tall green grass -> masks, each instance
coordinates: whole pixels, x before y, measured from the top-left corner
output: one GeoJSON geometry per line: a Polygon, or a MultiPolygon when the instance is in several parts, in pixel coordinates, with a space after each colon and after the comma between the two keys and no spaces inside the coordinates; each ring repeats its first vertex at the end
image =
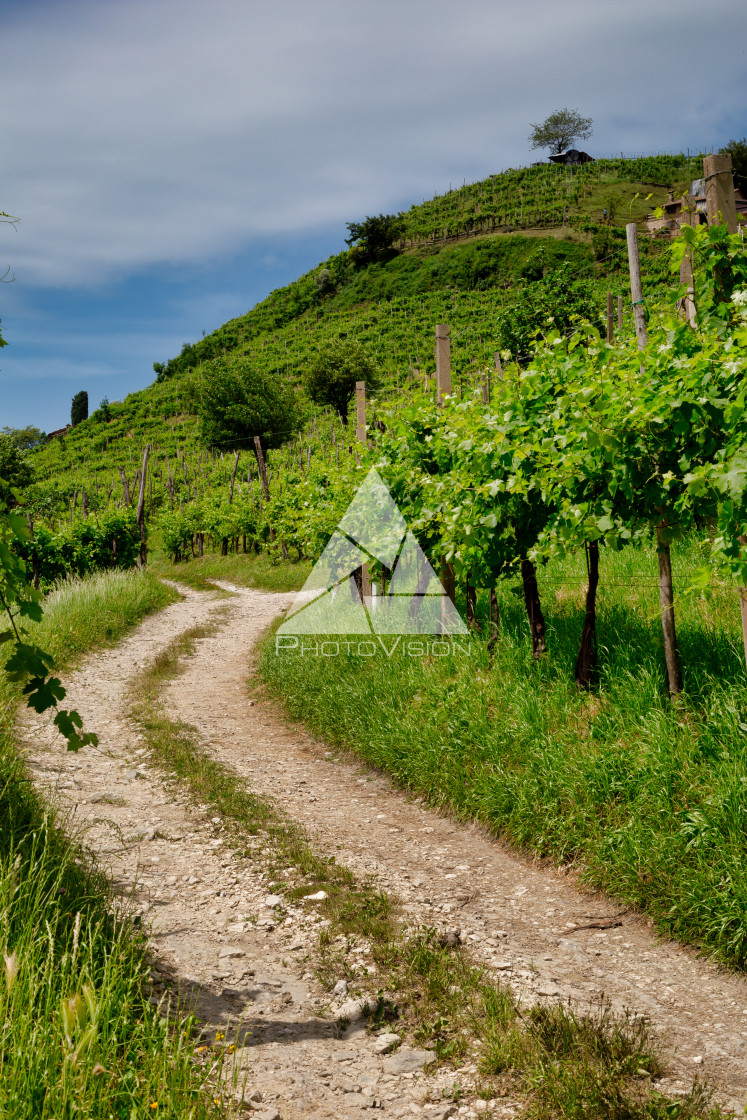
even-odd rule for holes
{"type": "MultiPolygon", "coordinates": [[[[678,596],[677,623],[687,691],[681,703],[669,702],[664,675],[654,552],[634,548],[602,556],[598,630],[602,677],[594,694],[579,693],[573,681],[573,667],[582,623],[585,576],[581,559],[550,565],[538,576],[548,625],[548,657],[540,664],[533,662],[522,602],[509,586],[499,589],[500,628],[491,660],[485,631],[472,637],[470,657],[318,657],[290,652],[277,655],[271,633],[264,645],[259,672],[291,714],[321,734],[463,818],[476,818],[523,849],[576,866],[584,881],[650,913],[662,931],[702,947],[733,965],[744,967],[747,952],[747,691],[736,588],[721,585],[711,599],[678,596]]],[[[703,545],[687,542],[674,551],[674,566],[682,588],[703,558],[703,545]]]]}
{"type": "MultiPolygon", "coordinates": [[[[60,1120],[77,1116],[91,1120],[140,1120],[147,1117],[200,1120],[216,1112],[193,1063],[189,1020],[170,1027],[148,1000],[146,939],[129,921],[116,916],[110,887],[77,842],[64,834],[53,814],[35,793],[16,751],[13,724],[18,691],[0,672],[0,1115],[5,1120],[60,1120]]],[[[55,654],[59,668],[69,666],[94,647],[112,643],[149,612],[171,603],[176,595],[152,576],[135,572],[110,572],[81,581],[67,582],[46,599],[44,620],[32,629],[33,639],[55,654]]],[[[80,757],[96,765],[89,748],[80,757]]]]}

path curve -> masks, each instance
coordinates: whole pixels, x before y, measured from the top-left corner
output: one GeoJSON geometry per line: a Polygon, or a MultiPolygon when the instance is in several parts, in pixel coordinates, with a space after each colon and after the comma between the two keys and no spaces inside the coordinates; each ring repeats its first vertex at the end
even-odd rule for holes
{"type": "MultiPolygon", "coordinates": [[[[53,787],[87,831],[87,840],[124,892],[132,891],[153,926],[156,950],[214,1027],[244,1011],[254,1034],[245,1038],[251,1082],[262,1094],[261,1108],[279,1109],[283,1120],[357,1116],[360,1109],[381,1104],[382,1116],[436,1115],[421,1108],[426,1081],[418,1074],[393,1073],[362,1033],[341,1043],[317,1012],[327,999],[298,959],[311,941],[319,921],[296,910],[279,926],[239,924],[237,916],[262,913],[267,888],[258,869],[231,859],[208,816],[182,803],[158,774],[137,761],[143,745],[127,716],[126,689],[132,675],[185,630],[226,612],[219,630],[200,640],[182,675],[164,690],[168,713],[199,728],[205,749],[243,774],[251,788],[272,798],[307,830],[317,850],[327,851],[360,875],[372,874],[401,900],[412,924],[459,926],[472,952],[528,999],[573,999],[582,1008],[603,994],[617,1011],[627,1008],[647,1015],[666,1041],[671,1076],[657,1086],[672,1097],[688,1089],[696,1073],[714,1082],[721,1101],[741,1112],[747,1095],[747,981],[700,959],[691,949],[657,939],[651,923],[601,896],[580,892],[562,873],[529,862],[476,826],[456,823],[399,790],[384,776],[338,758],[303,730],[284,721],[272,702],[251,698],[247,686],[255,641],[293,596],[230,587],[235,596],[223,601],[182,587],[185,598],[146,620],[116,648],[96,654],[65,681],[70,701],[101,737],[99,752],[67,755],[44,721],[27,718],[26,750],[35,775],[47,792],[53,787]],[[621,926],[583,929],[598,919],[619,918],[621,926]]],[[[515,1109],[506,1103],[494,1115],[512,1117],[515,1109]]],[[[468,1120],[477,1114],[466,1104],[459,1112],[468,1120]]],[[[455,1078],[438,1074],[438,1087],[455,1078]]]]}

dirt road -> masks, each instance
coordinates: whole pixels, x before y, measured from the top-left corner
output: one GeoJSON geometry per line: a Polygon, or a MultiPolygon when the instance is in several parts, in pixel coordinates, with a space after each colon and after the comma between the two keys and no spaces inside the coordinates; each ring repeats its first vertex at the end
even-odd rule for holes
{"type": "MultiPolygon", "coordinates": [[[[696,1073],[715,1082],[720,1100],[741,1112],[747,1095],[747,985],[742,977],[723,972],[677,944],[658,941],[649,922],[602,897],[582,893],[556,871],[531,864],[475,827],[453,823],[392,786],[387,779],[341,759],[282,718],[270,702],[253,700],[246,685],[256,639],[292,596],[241,589],[224,602],[183,587],[184,599],[149,619],[115,649],[94,655],[65,682],[71,702],[101,737],[99,751],[67,755],[42,720],[27,722],[26,750],[35,775],[46,790],[56,789],[122,892],[132,893],[153,931],[154,948],[164,974],[171,971],[214,1033],[242,1013],[245,1027],[235,1041],[248,1077],[245,1095],[258,1094],[257,1117],[344,1119],[374,1107],[378,1116],[448,1116],[441,1091],[457,1081],[468,1085],[475,1067],[428,1073],[429,1055],[406,1046],[390,1056],[376,1053],[374,1038],[357,1028],[341,1039],[328,1001],[304,961],[321,921],[310,905],[292,907],[282,921],[267,903],[268,883],[253,863],[232,857],[219,826],[143,760],[147,753],[128,716],[127,687],[132,676],[180,633],[225,611],[217,632],[200,640],[183,673],[163,694],[168,712],[200,729],[205,749],[243,774],[254,791],[268,795],[306,829],[316,847],[398,895],[412,924],[458,926],[469,949],[531,1001],[573,998],[582,1007],[602,994],[617,1008],[644,1012],[665,1038],[671,1069],[659,1089],[672,1097],[688,1088],[696,1073]]],[[[468,1095],[457,1114],[471,1120],[479,1106],[468,1095]]],[[[519,1110],[503,1101],[493,1115],[510,1118],[519,1110]]]]}

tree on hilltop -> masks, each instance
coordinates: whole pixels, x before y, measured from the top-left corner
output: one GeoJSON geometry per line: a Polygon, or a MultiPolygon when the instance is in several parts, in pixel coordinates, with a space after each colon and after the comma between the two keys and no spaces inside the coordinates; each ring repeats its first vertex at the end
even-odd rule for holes
{"type": "Polygon", "coordinates": [[[564,108],[550,114],[543,122],[531,125],[532,129],[529,138],[532,149],[549,148],[553,154],[560,154],[570,148],[574,141],[588,139],[593,133],[593,119],[581,117],[577,110],[564,108]]]}
{"type": "Polygon", "coordinates": [[[381,215],[369,216],[361,223],[351,222],[346,224],[351,236],[345,239],[347,245],[351,246],[351,255],[355,264],[360,266],[390,259],[397,254],[393,247],[393,243],[402,236],[404,225],[401,215],[381,215]]]}

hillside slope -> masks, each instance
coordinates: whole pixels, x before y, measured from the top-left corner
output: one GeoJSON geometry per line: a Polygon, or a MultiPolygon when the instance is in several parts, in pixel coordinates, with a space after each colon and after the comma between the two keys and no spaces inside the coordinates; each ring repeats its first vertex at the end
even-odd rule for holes
{"type": "MultiPolygon", "coordinates": [[[[164,506],[168,463],[180,456],[185,480],[184,457],[200,456],[194,418],[186,410],[183,377],[207,360],[241,350],[262,370],[296,383],[307,360],[327,338],[350,335],[364,342],[376,358],[389,386],[419,385],[434,371],[433,332],[437,322],[451,323],[454,384],[465,392],[478,370],[491,367],[496,349],[521,350],[542,314],[559,313],[573,288],[578,309],[602,328],[605,290],[628,297],[623,225],[632,216],[639,219],[671,189],[681,190],[700,167],[699,161],[679,156],[626,161],[604,161],[571,169],[548,165],[502,173],[413,207],[404,214],[403,251],[386,262],[356,268],[350,253],[339,254],[270,295],[245,315],[235,318],[161,365],[153,385],[111,405],[107,415],[97,412],[62,439],[54,440],[34,454],[38,483],[31,504],[37,516],[66,516],[84,488],[89,509],[96,510],[121,495],[121,470],[132,481],[145,442],[151,442],[156,483],[151,508],[164,506]]],[[[649,293],[667,280],[660,244],[642,240],[644,272],[649,293]]]]}

